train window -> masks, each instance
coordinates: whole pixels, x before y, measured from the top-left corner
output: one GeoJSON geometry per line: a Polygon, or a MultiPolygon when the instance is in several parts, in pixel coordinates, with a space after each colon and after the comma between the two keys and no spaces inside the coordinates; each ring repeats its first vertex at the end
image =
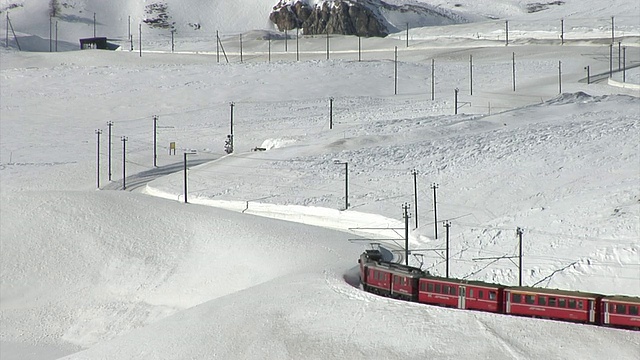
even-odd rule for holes
{"type": "Polygon", "coordinates": [[[626,314],[626,306],[622,304],[616,304],[616,313],[621,314],[626,314]]]}
{"type": "Polygon", "coordinates": [[[480,299],[484,298],[483,294],[484,295],[482,290],[479,290],[478,293],[478,298],[480,298],[480,299]]]}
{"type": "Polygon", "coordinates": [[[449,290],[449,294],[452,295],[457,296],[457,288],[453,286],[451,286],[449,290]]]}
{"type": "Polygon", "coordinates": [[[396,285],[399,281],[399,277],[396,275],[394,275],[393,278],[394,283],[396,283],[396,285]]]}
{"type": "Polygon", "coordinates": [[[579,309],[583,309],[583,301],[579,301],[577,302],[578,308],[579,309]]]}
{"type": "Polygon", "coordinates": [[[428,283],[427,286],[427,291],[430,292],[434,292],[434,284],[432,283],[428,283]]]}
{"type": "Polygon", "coordinates": [[[420,283],[419,289],[421,290],[419,291],[425,291],[425,285],[424,283],[420,283]]]}
{"type": "Polygon", "coordinates": [[[497,293],[494,291],[490,291],[489,294],[489,299],[491,300],[495,300],[497,296],[497,293]]]}
{"type": "Polygon", "coordinates": [[[629,314],[632,315],[636,315],[636,317],[639,313],[639,311],[638,306],[629,306],[629,314]]]}
{"type": "Polygon", "coordinates": [[[436,284],[435,287],[435,291],[436,293],[440,293],[441,291],[441,286],[440,284],[436,284]]]}
{"type": "Polygon", "coordinates": [[[560,307],[564,307],[562,308],[566,307],[566,299],[563,298],[559,298],[558,301],[558,306],[560,307]]]}
{"type": "Polygon", "coordinates": [[[469,297],[473,298],[474,294],[474,289],[470,289],[469,292],[469,297]]]}
{"type": "Polygon", "coordinates": [[[535,296],[533,295],[526,295],[525,300],[526,303],[529,304],[534,304],[535,302],[535,296]]]}
{"type": "Polygon", "coordinates": [[[553,306],[553,307],[557,306],[557,302],[555,297],[549,297],[549,306],[553,306]]]}
{"type": "Polygon", "coordinates": [[[448,294],[449,292],[449,287],[448,285],[444,285],[443,288],[443,289],[442,293],[444,294],[448,294]]]}
{"type": "Polygon", "coordinates": [[[546,305],[546,296],[538,296],[538,305],[546,305]]]}
{"type": "Polygon", "coordinates": [[[575,299],[569,299],[568,302],[568,307],[574,309],[576,308],[576,303],[575,299]]]}
{"type": "Polygon", "coordinates": [[[520,294],[512,294],[512,302],[517,303],[521,303],[522,297],[520,294]]]}

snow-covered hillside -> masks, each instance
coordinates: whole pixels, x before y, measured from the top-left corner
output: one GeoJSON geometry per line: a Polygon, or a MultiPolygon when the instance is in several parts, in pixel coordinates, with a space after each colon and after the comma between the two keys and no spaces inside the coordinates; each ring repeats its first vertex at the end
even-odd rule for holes
{"type": "Polygon", "coordinates": [[[285,38],[267,25],[270,3],[251,1],[219,2],[166,1],[178,26],[175,52],[171,53],[168,31],[146,29],[143,51],[76,51],[78,38],[92,36],[94,11],[101,33],[126,46],[128,15],[135,29],[144,12],[143,1],[75,1],[58,22],[60,52],[49,53],[47,3],[27,2],[9,12],[20,44],[30,51],[18,52],[13,40],[0,49],[0,359],[179,359],[345,359],[495,358],[500,359],[636,359],[640,343],[637,332],[426,306],[391,300],[363,292],[357,286],[357,257],[375,241],[399,254],[404,242],[403,204],[409,203],[411,263],[438,275],[445,273],[442,250],[445,244],[443,221],[450,220],[451,276],[517,285],[518,267],[508,260],[481,260],[517,255],[516,227],[524,228],[524,285],[640,296],[640,71],[639,4],[620,0],[612,5],[571,0],[528,14],[526,1],[446,1],[439,5],[474,19],[474,23],[411,29],[408,48],[404,31],[385,38],[362,39],[360,55],[356,37],[331,36],[329,61],[324,37],[285,38]],[[230,128],[230,102],[233,106],[235,153],[226,156],[222,147],[230,128]],[[610,57],[611,15],[627,70],[615,44],[610,57]],[[153,167],[153,115],[157,116],[157,167],[153,167]],[[222,30],[225,54],[216,55],[215,29],[222,30]],[[184,156],[188,158],[188,204],[184,204],[184,156]],[[432,184],[437,184],[437,222],[434,228],[432,184]],[[510,19],[511,43],[505,47],[504,19],[510,19]],[[560,17],[565,19],[565,45],[558,39],[560,17]],[[417,170],[417,227],[412,170],[417,170]],[[394,80],[394,49],[398,47],[397,84],[394,80]],[[169,143],[176,142],[177,155],[169,155],[169,143]],[[110,151],[107,122],[113,122],[110,151]]]}

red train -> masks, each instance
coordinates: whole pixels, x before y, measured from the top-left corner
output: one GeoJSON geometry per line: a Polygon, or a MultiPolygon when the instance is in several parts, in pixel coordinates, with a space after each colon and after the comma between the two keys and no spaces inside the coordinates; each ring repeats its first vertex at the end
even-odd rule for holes
{"type": "Polygon", "coordinates": [[[640,298],[625,296],[610,296],[593,293],[529,287],[512,287],[491,283],[438,277],[432,276],[419,268],[383,261],[382,253],[378,250],[366,250],[360,257],[360,281],[364,290],[380,295],[409,301],[455,308],[476,310],[521,316],[535,317],[621,328],[640,330],[640,298]]]}

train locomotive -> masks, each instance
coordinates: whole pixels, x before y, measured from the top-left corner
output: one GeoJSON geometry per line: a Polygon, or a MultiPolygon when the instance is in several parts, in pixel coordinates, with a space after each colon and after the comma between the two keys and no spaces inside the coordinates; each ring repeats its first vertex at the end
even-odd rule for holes
{"type": "Polygon", "coordinates": [[[385,261],[380,251],[374,249],[363,252],[358,260],[360,269],[360,284],[365,291],[387,297],[408,301],[432,305],[529,317],[533,317],[635,330],[640,330],[640,297],[614,296],[594,293],[530,287],[515,287],[498,284],[433,276],[418,268],[385,261]]]}

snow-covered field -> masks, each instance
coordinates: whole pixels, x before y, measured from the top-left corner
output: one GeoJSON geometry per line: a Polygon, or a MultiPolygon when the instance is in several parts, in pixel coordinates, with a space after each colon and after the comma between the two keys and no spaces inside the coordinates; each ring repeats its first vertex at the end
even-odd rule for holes
{"type": "Polygon", "coordinates": [[[324,37],[289,38],[272,41],[270,62],[267,41],[257,39],[267,33],[277,36],[262,14],[274,4],[246,0],[226,3],[168,1],[178,29],[172,54],[167,31],[144,29],[143,56],[135,51],[75,51],[78,38],[92,36],[92,13],[104,14],[99,31],[127,47],[127,16],[142,17],[136,1],[68,1],[83,12],[60,19],[59,52],[49,52],[47,4],[30,3],[9,12],[23,52],[13,46],[0,49],[0,359],[302,359],[448,359],[637,359],[640,355],[640,333],[636,332],[419,305],[377,297],[357,289],[357,256],[374,241],[396,251],[404,246],[403,204],[409,203],[411,263],[442,276],[445,270],[442,249],[445,245],[443,221],[450,220],[451,276],[517,285],[519,268],[505,257],[518,254],[516,228],[523,228],[524,285],[640,296],[640,7],[635,1],[615,1],[612,5],[572,0],[529,15],[524,1],[460,1],[440,4],[474,21],[466,24],[411,29],[408,48],[404,31],[382,39],[364,37],[358,62],[358,38],[332,35],[328,61],[324,37]],[[229,63],[217,57],[213,25],[222,32],[229,63]],[[226,155],[222,148],[229,130],[232,101],[235,153],[226,155]],[[616,43],[612,50],[613,81],[608,81],[612,15],[616,20],[616,43]],[[153,166],[153,115],[157,116],[157,167],[153,166]],[[627,71],[618,71],[618,40],[625,50],[627,71]],[[188,204],[184,204],[184,152],[188,160],[188,204]],[[504,19],[511,21],[510,45],[504,46],[504,19]],[[394,96],[394,47],[398,47],[397,92],[394,96]],[[437,223],[434,228],[433,184],[437,184],[437,223]],[[560,18],[565,19],[565,45],[558,38],[560,18]],[[110,182],[108,122],[112,122],[110,182]],[[348,163],[348,196],[345,200],[345,165],[335,161],[348,163]],[[417,226],[413,170],[417,170],[417,226]],[[241,64],[238,33],[244,34],[241,64]],[[176,155],[169,155],[169,143],[176,142],[176,155]],[[203,24],[198,34],[187,22],[203,24]],[[515,57],[516,91],[512,88],[515,57]]]}

